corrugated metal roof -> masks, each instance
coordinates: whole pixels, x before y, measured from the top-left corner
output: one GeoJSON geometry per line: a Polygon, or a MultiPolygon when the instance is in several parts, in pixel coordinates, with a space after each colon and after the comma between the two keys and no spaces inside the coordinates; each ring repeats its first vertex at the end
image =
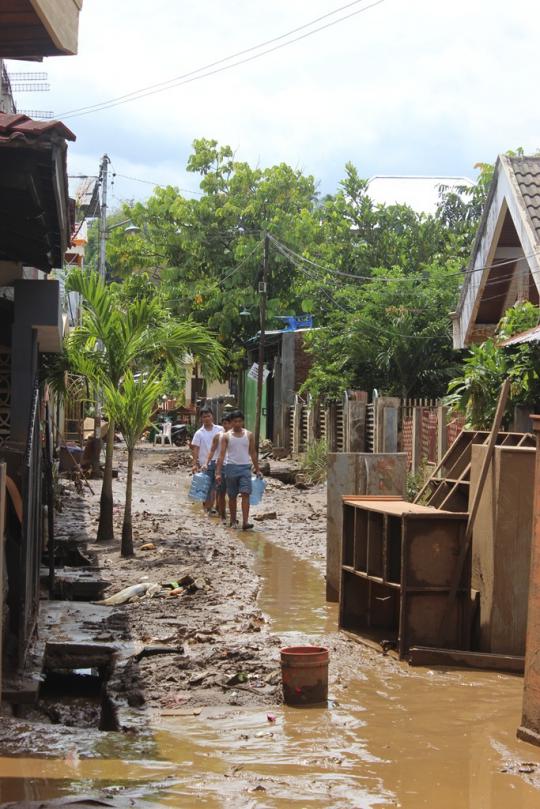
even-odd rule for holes
{"type": "Polygon", "coordinates": [[[508,339],[501,343],[502,346],[509,346],[534,342],[540,342],[540,325],[539,325],[524,332],[518,334],[508,339]]]}
{"type": "Polygon", "coordinates": [[[73,132],[66,127],[62,122],[53,120],[34,120],[23,114],[19,113],[0,113],[0,141],[12,141],[18,139],[23,139],[33,142],[43,139],[49,139],[53,135],[71,141],[75,141],[76,137],[73,132]]]}

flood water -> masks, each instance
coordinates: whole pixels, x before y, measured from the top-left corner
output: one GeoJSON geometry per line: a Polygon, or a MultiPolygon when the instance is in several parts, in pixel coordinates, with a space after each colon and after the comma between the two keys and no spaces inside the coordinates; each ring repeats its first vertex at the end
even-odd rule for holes
{"type": "MultiPolygon", "coordinates": [[[[129,741],[108,733],[99,746],[100,758],[72,760],[0,758],[0,797],[1,801],[52,797],[104,789],[110,794],[134,795],[139,806],[146,800],[159,807],[251,807],[255,809],[291,807],[390,807],[444,809],[537,809],[540,805],[540,769],[534,773],[528,763],[540,764],[540,751],[515,739],[515,731],[521,717],[522,678],[490,673],[412,669],[389,658],[375,658],[355,644],[354,664],[341,663],[346,674],[331,687],[329,709],[276,709],[276,722],[268,723],[267,711],[230,706],[202,710],[199,716],[166,718],[155,732],[155,756],[143,760],[129,741]]],[[[285,645],[300,641],[325,641],[333,652],[336,607],[325,603],[323,578],[313,566],[296,558],[258,534],[242,538],[238,538],[255,552],[257,573],[263,578],[258,604],[272,622],[271,627],[285,645]]]]}

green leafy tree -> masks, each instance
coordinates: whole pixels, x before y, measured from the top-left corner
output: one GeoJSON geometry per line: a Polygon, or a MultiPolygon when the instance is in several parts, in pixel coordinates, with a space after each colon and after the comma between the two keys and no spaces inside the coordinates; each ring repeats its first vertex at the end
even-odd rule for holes
{"type": "MultiPolygon", "coordinates": [[[[159,295],[175,317],[192,319],[211,329],[226,349],[228,369],[237,368],[244,354],[243,343],[258,330],[258,282],[262,267],[262,242],[265,231],[297,248],[322,236],[317,219],[318,200],[314,178],[283,164],[264,168],[253,168],[248,163],[237,161],[229,146],[219,146],[215,140],[198,139],[186,168],[199,177],[201,193],[196,199],[187,199],[172,187],[158,188],[147,202],[124,207],[122,217],[131,219],[140,231],[131,236],[112,230],[108,243],[107,260],[114,272],[124,277],[143,272],[159,280],[159,295]],[[250,311],[251,317],[240,316],[242,310],[250,311]]],[[[280,326],[273,316],[302,312],[300,288],[294,282],[296,271],[283,256],[273,251],[269,286],[268,325],[280,326]]]]}
{"type": "Polygon", "coordinates": [[[162,382],[156,372],[136,377],[129,369],[122,379],[120,387],[116,387],[108,380],[104,381],[103,390],[105,407],[110,421],[118,425],[125,441],[128,455],[124,513],[121,540],[121,556],[130,557],[134,555],[133,543],[132,518],[133,471],[136,445],[149,425],[152,414],[156,408],[158,397],[162,390],[162,382]]]}
{"type": "MultiPolygon", "coordinates": [[[[86,373],[97,389],[107,383],[118,389],[128,370],[151,370],[169,365],[176,369],[183,367],[185,355],[190,354],[199,358],[209,378],[215,378],[220,374],[224,350],[204,327],[191,321],[180,322],[172,318],[156,299],[136,298],[123,305],[97,273],[85,273],[78,269],[70,274],[66,288],[80,293],[83,300],[83,322],[69,336],[69,353],[76,355],[74,362],[76,368],[86,367],[86,373]]],[[[112,480],[115,419],[110,419],[107,437],[105,465],[100,504],[100,512],[97,541],[108,541],[114,538],[112,480]]]]}
{"type": "Polygon", "coordinates": [[[449,383],[446,401],[449,406],[465,415],[468,428],[485,429],[490,427],[494,417],[501,385],[506,378],[510,379],[510,394],[504,422],[507,427],[511,419],[513,407],[520,404],[535,409],[540,405],[540,346],[537,342],[505,347],[502,343],[510,337],[536,326],[540,321],[540,308],[529,302],[519,302],[509,309],[499,323],[495,337],[489,339],[478,345],[471,346],[464,360],[461,372],[449,383]]]}

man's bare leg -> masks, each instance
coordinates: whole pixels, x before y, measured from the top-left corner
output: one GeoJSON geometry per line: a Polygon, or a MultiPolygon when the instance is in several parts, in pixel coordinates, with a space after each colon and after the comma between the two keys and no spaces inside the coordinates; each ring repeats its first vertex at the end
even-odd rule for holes
{"type": "Polygon", "coordinates": [[[249,520],[250,502],[249,504],[250,495],[242,493],[241,495],[242,503],[241,501],[242,508],[243,528],[246,528],[249,524],[249,520]]]}
{"type": "Polygon", "coordinates": [[[237,512],[237,497],[229,497],[229,503],[230,525],[233,526],[236,524],[237,512]]]}
{"type": "Polygon", "coordinates": [[[224,520],[226,519],[226,497],[225,492],[220,491],[217,496],[217,508],[221,519],[224,520]]]}

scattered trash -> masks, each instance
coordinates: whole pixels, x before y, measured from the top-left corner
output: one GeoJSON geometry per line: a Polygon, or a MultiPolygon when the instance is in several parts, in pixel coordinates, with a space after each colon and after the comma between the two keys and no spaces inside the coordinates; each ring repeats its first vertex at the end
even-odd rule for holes
{"type": "Polygon", "coordinates": [[[239,683],[244,683],[248,681],[249,675],[245,671],[241,671],[236,673],[230,677],[226,681],[226,685],[231,686],[235,685],[239,683]]]}
{"type": "Polygon", "coordinates": [[[254,515],[253,518],[254,520],[259,521],[273,520],[277,519],[277,512],[273,511],[271,512],[262,512],[264,513],[254,515]]]}
{"type": "Polygon", "coordinates": [[[190,686],[199,685],[208,677],[209,673],[208,671],[204,671],[194,675],[189,679],[188,683],[190,686]]]}
{"type": "Polygon", "coordinates": [[[267,718],[268,722],[273,723],[274,723],[277,721],[277,717],[272,713],[268,712],[270,713],[267,713],[267,718]]]}
{"type": "Polygon", "coordinates": [[[138,584],[132,585],[123,589],[117,593],[95,603],[102,605],[120,605],[128,602],[135,597],[135,598],[139,598],[146,594],[147,591],[151,585],[148,583],[140,583],[138,584]]]}

